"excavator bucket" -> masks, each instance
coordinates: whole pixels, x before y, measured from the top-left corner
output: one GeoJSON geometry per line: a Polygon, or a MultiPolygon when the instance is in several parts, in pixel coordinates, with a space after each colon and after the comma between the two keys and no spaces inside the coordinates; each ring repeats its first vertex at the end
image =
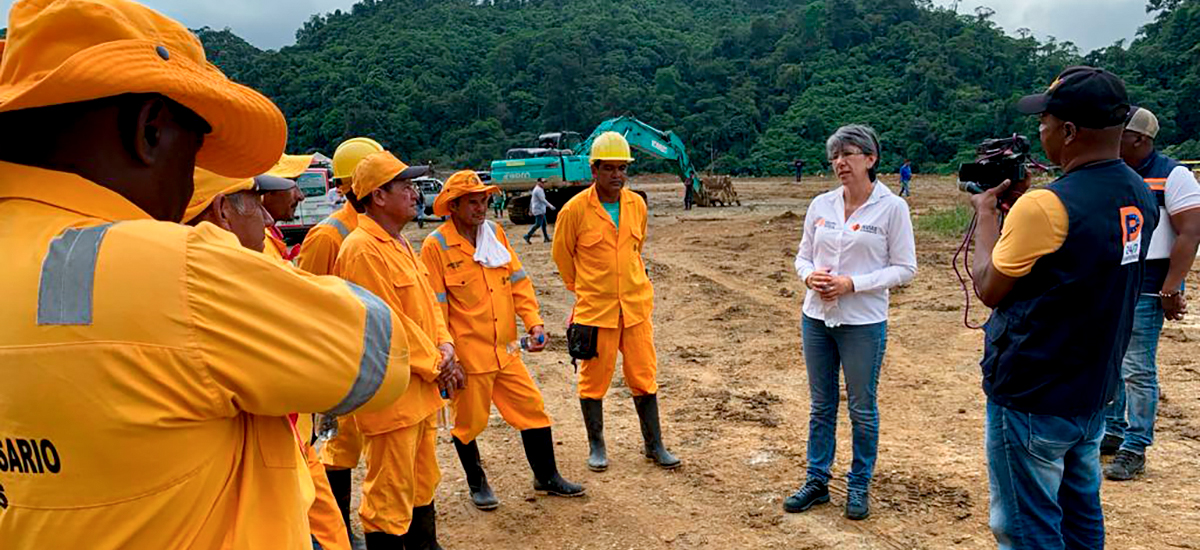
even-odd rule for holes
{"type": "Polygon", "coordinates": [[[734,188],[732,177],[728,175],[717,175],[701,177],[702,187],[696,195],[696,204],[701,207],[742,205],[734,188]]]}

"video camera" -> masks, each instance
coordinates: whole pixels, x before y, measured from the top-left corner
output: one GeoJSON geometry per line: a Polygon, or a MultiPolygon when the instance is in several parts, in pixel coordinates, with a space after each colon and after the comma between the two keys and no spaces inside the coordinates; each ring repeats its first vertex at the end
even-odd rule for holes
{"type": "Polygon", "coordinates": [[[1016,183],[1025,179],[1028,172],[1030,145],[1029,139],[1022,135],[1015,134],[1008,138],[986,139],[977,148],[977,158],[975,162],[961,164],[958,174],[960,190],[973,194],[982,193],[999,185],[1006,180],[1016,183]]]}

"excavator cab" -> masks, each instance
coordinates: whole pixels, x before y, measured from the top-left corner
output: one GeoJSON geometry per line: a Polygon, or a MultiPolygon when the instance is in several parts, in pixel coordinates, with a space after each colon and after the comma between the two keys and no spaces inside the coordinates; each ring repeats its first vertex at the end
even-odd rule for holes
{"type": "Polygon", "coordinates": [[[561,132],[552,132],[539,135],[537,140],[538,146],[542,148],[558,150],[563,154],[585,154],[585,152],[574,150],[582,143],[583,139],[581,134],[577,132],[567,131],[561,132]]]}

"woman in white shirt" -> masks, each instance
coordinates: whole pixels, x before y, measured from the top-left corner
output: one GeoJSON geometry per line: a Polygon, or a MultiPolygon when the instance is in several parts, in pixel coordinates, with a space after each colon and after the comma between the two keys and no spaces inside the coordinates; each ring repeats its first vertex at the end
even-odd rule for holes
{"type": "Polygon", "coordinates": [[[839,370],[845,373],[849,415],[852,426],[853,461],[848,476],[847,518],[864,520],[869,514],[868,491],[877,453],[879,420],[875,393],[886,344],[888,289],[910,281],[916,273],[915,244],[907,203],[876,179],[880,148],[875,132],[864,125],[848,125],[838,129],[827,141],[827,155],[842,185],[813,199],[807,211],[795,269],[808,288],[803,307],[803,347],[811,395],[806,484],[783,503],[787,512],[800,512],[829,501],[828,482],[835,453],[837,412],[839,403],[839,370]]]}

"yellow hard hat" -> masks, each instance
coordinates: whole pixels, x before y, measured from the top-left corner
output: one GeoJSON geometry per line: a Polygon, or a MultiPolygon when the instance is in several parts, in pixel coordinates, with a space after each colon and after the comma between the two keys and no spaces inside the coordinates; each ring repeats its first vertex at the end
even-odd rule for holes
{"type": "Polygon", "coordinates": [[[361,160],[371,154],[384,151],[383,146],[374,140],[364,137],[356,137],[345,141],[338,146],[334,153],[332,161],[333,167],[333,177],[344,181],[353,177],[354,171],[361,160]]]}
{"type": "Polygon", "coordinates": [[[631,155],[630,147],[626,139],[619,133],[612,131],[606,131],[597,137],[593,142],[590,153],[589,164],[599,161],[616,161],[631,162],[634,160],[631,155]]]}

